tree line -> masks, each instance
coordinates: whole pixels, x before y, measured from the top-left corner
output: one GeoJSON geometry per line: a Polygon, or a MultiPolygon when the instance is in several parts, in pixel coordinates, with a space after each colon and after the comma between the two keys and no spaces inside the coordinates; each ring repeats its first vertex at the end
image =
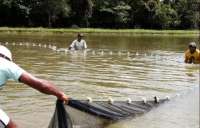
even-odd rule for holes
{"type": "Polygon", "coordinates": [[[195,29],[199,28],[200,24],[200,0],[0,0],[0,26],[19,27],[37,27],[68,28],[70,27],[75,28],[89,28],[87,27],[96,28],[133,28],[156,29],[195,29]]]}

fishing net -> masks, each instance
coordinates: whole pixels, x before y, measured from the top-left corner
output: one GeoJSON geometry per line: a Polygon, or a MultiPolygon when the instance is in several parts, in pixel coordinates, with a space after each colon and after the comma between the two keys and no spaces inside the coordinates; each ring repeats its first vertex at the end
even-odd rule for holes
{"type": "Polygon", "coordinates": [[[121,120],[135,117],[135,116],[143,114],[149,111],[154,107],[156,107],[160,104],[168,100],[169,99],[163,99],[158,101],[158,100],[155,96],[155,99],[151,101],[144,101],[146,100],[140,101],[117,101],[113,102],[103,101],[96,101],[80,100],[76,100],[70,99],[67,105],[62,103],[64,102],[58,100],[56,104],[56,108],[48,128],[101,128],[107,125],[115,122],[121,120]]]}

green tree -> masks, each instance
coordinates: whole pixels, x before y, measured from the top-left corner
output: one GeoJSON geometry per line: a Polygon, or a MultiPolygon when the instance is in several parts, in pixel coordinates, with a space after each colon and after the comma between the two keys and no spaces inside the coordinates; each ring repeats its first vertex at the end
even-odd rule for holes
{"type": "Polygon", "coordinates": [[[153,25],[155,21],[154,22],[154,17],[156,13],[156,11],[159,7],[160,1],[158,0],[133,0],[129,2],[129,3],[132,8],[131,17],[132,22],[134,22],[135,27],[148,28],[153,28],[153,25]]]}
{"type": "Polygon", "coordinates": [[[172,4],[173,6],[176,10],[178,14],[178,16],[181,22],[180,23],[180,28],[184,29],[189,28],[198,28],[199,26],[200,20],[199,16],[200,8],[200,0],[174,0],[172,4]]]}
{"type": "Polygon", "coordinates": [[[66,1],[64,0],[44,0],[43,4],[42,5],[43,8],[45,13],[47,14],[48,18],[48,27],[52,27],[52,23],[54,23],[58,17],[58,15],[62,14],[65,15],[69,14],[70,9],[66,1]]]}
{"type": "Polygon", "coordinates": [[[13,26],[18,26],[27,25],[27,20],[29,16],[30,10],[30,8],[25,5],[23,0],[0,0],[0,24],[7,24],[13,26]]]}
{"type": "Polygon", "coordinates": [[[93,8],[93,4],[92,0],[71,0],[70,3],[72,11],[71,15],[74,20],[74,24],[76,24],[80,26],[81,27],[89,27],[89,18],[93,17],[92,16],[93,8]]]}
{"type": "Polygon", "coordinates": [[[70,10],[70,8],[66,0],[35,0],[37,1],[33,1],[31,5],[32,9],[31,10],[31,19],[33,22],[34,25],[36,22],[36,26],[39,25],[50,27],[52,27],[52,25],[55,25],[56,20],[59,19],[59,16],[67,16],[69,14],[70,10]],[[37,23],[38,21],[38,25],[37,23]]]}
{"type": "Polygon", "coordinates": [[[94,27],[96,23],[97,27],[98,26],[106,27],[111,28],[115,27],[113,28],[125,27],[130,19],[129,16],[129,12],[131,9],[131,7],[123,0],[103,0],[105,1],[96,0],[95,3],[94,9],[93,22],[92,20],[94,27]]]}
{"type": "Polygon", "coordinates": [[[175,28],[180,24],[180,20],[178,19],[178,15],[176,11],[173,9],[169,3],[165,1],[165,3],[164,1],[161,5],[156,11],[154,18],[154,27],[156,28],[167,29],[171,28],[175,28]]]}

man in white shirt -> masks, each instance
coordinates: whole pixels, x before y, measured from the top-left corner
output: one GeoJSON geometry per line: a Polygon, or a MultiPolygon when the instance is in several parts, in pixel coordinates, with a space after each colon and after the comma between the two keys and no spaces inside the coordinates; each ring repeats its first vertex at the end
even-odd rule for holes
{"type": "Polygon", "coordinates": [[[83,34],[82,33],[78,33],[77,35],[77,39],[75,39],[72,43],[69,48],[69,50],[82,50],[87,49],[87,45],[85,40],[83,38],[82,40],[83,34]]]}
{"type": "MultiPolygon", "coordinates": [[[[67,102],[69,98],[52,83],[46,80],[37,78],[29,73],[27,72],[12,61],[12,55],[9,49],[8,49],[4,46],[0,45],[0,87],[3,87],[6,83],[6,81],[10,79],[14,80],[18,82],[21,82],[43,93],[56,96],[59,100],[65,101],[67,102]]],[[[17,126],[8,116],[1,108],[0,110],[0,128],[17,128],[17,126]]]]}

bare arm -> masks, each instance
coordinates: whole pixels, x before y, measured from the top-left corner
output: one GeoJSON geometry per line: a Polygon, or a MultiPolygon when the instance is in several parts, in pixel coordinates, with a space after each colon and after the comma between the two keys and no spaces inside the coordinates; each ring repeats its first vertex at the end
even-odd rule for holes
{"type": "Polygon", "coordinates": [[[187,59],[185,58],[184,62],[187,63],[187,59]]]}
{"type": "Polygon", "coordinates": [[[85,40],[84,43],[84,48],[87,49],[87,44],[85,40]]]}
{"type": "Polygon", "coordinates": [[[70,45],[68,49],[70,50],[74,50],[75,42],[77,40],[74,40],[70,45]]]}
{"type": "Polygon", "coordinates": [[[185,53],[184,58],[184,62],[187,63],[188,63],[188,58],[186,54],[188,53],[185,53]]]}
{"type": "Polygon", "coordinates": [[[68,100],[68,97],[61,91],[57,88],[56,87],[54,84],[46,80],[41,79],[37,78],[30,74],[26,72],[22,73],[22,74],[19,79],[19,81],[39,91],[43,93],[56,96],[58,99],[66,101],[68,100]]]}

